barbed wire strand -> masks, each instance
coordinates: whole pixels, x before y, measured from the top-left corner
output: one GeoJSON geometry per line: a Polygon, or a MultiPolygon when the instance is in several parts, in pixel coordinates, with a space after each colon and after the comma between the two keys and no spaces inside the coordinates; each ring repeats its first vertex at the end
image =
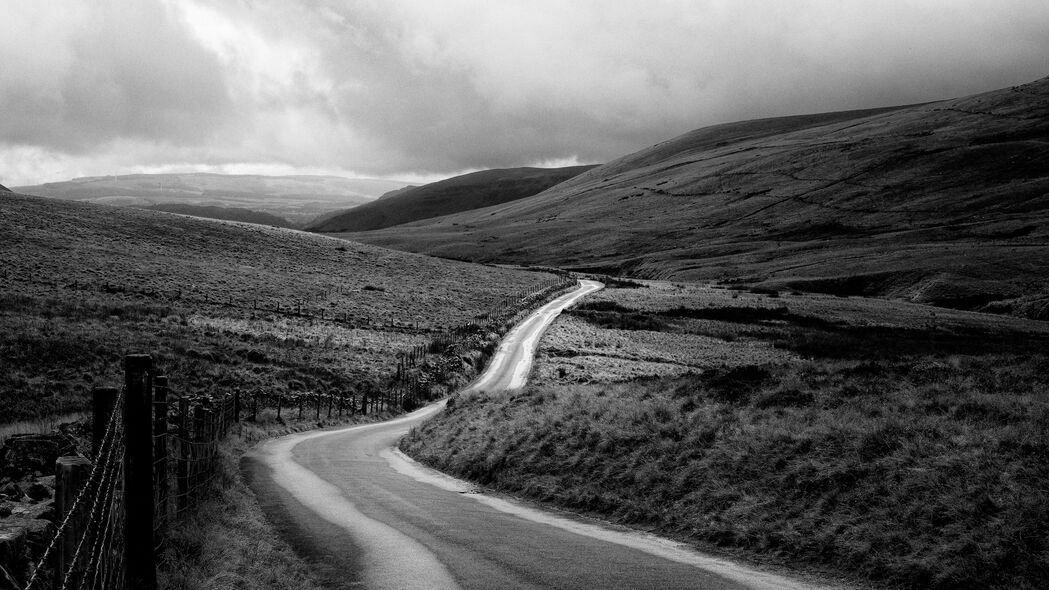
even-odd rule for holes
{"type": "MultiPolygon", "coordinates": [[[[31,590],[36,582],[57,542],[63,535],[73,517],[76,513],[87,492],[99,471],[100,463],[96,461],[87,481],[79,492],[76,498],[64,517],[49,545],[38,562],[24,590],[31,590]]],[[[119,394],[109,421],[100,449],[100,455],[105,446],[110,443],[117,420],[118,411],[125,392],[121,390],[119,394]]]]}
{"type": "Polygon", "coordinates": [[[61,586],[62,590],[66,589],[77,567],[81,552],[88,538],[92,536],[90,532],[93,525],[97,529],[98,512],[100,507],[100,500],[103,496],[102,492],[109,483],[109,478],[113,475],[114,471],[112,459],[116,445],[111,443],[106,450],[100,449],[99,456],[96,461],[105,465],[89,514],[91,518],[83,535],[82,535],[70,561],[70,566],[65,573],[61,586]]]}

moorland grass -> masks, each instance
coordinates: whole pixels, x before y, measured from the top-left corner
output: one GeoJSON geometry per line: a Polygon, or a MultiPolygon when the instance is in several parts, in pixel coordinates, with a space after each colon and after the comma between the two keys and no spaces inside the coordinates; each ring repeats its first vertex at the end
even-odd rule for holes
{"type": "Polygon", "coordinates": [[[156,366],[170,378],[175,394],[193,394],[240,389],[242,393],[347,392],[384,385],[396,368],[396,353],[429,341],[429,330],[442,330],[476,319],[509,297],[555,277],[549,274],[458,263],[380,249],[305,233],[245,224],[217,222],[167,214],[7,194],[1,203],[4,237],[0,242],[0,424],[83,410],[92,387],[119,384],[122,357],[129,353],[152,353],[156,366]],[[311,319],[340,316],[342,323],[311,319]],[[289,310],[308,312],[291,316],[289,310]]]}
{"type": "MultiPolygon", "coordinates": [[[[490,487],[650,529],[753,560],[800,565],[900,588],[1041,588],[1049,578],[1049,461],[1049,357],[1038,335],[929,327],[895,331],[869,326],[794,320],[784,312],[755,312],[773,317],[738,318],[739,310],[724,311],[735,320],[712,321],[700,328],[764,340],[804,353],[805,360],[775,365],[723,368],[680,377],[611,384],[537,386],[521,392],[456,396],[441,415],[409,434],[401,448],[423,462],[490,487]]],[[[577,314],[630,316],[638,312],[605,304],[577,314]]],[[[695,324],[675,324],[670,314],[659,314],[667,329],[695,330],[695,324]]]]}
{"type": "MultiPolygon", "coordinates": [[[[246,319],[257,326],[252,332],[224,329],[216,318],[202,319],[191,309],[174,305],[159,305],[101,297],[78,300],[52,300],[0,294],[0,324],[6,328],[0,334],[0,391],[3,395],[3,423],[86,410],[91,388],[121,383],[122,355],[128,351],[152,352],[156,366],[168,376],[176,393],[195,395],[230,391],[235,388],[246,394],[294,391],[349,392],[376,385],[387,362],[369,368],[369,361],[381,361],[383,350],[366,351],[350,344],[337,344],[323,338],[281,337],[276,324],[267,318],[246,319]]],[[[391,339],[401,338],[406,345],[413,342],[409,337],[392,334],[391,339]]],[[[303,334],[310,331],[309,322],[301,322],[303,334]]]]}

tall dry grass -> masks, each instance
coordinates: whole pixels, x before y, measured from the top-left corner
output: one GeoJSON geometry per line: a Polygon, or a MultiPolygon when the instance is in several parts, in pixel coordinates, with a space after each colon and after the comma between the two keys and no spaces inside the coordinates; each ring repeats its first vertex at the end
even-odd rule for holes
{"type": "Polygon", "coordinates": [[[408,436],[401,448],[429,465],[492,487],[661,532],[753,560],[797,564],[901,588],[1044,588],[1049,574],[1049,357],[1032,341],[1019,337],[933,334],[925,335],[903,333],[897,340],[877,331],[777,324],[765,337],[809,353],[811,361],[775,366],[747,366],[672,379],[655,379],[619,384],[539,387],[508,394],[460,396],[449,403],[446,411],[408,436]]]}

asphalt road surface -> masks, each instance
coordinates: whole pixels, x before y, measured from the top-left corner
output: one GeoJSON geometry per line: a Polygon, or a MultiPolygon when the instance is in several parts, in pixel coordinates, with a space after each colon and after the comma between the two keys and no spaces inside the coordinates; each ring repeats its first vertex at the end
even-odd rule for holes
{"type": "MultiPolygon", "coordinates": [[[[697,553],[678,543],[593,520],[554,511],[476,490],[469,484],[416,464],[396,450],[397,441],[412,427],[443,408],[443,401],[388,422],[286,436],[260,445],[244,459],[244,469],[268,517],[299,552],[307,557],[327,587],[382,589],[471,589],[604,588],[801,589],[813,586],[697,553]]],[[[599,282],[583,281],[579,288],[540,309],[507,335],[486,372],[470,388],[477,390],[520,387],[525,383],[539,336],[562,309],[601,286],[599,282]]]]}

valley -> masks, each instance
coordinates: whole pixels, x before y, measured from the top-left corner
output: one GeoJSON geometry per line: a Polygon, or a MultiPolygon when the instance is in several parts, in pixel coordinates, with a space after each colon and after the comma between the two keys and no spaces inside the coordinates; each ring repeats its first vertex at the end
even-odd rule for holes
{"type": "Polygon", "coordinates": [[[385,193],[406,186],[404,182],[374,179],[356,179],[328,176],[277,176],[187,173],[183,174],[141,174],[117,176],[83,177],[67,181],[12,187],[18,193],[92,203],[146,208],[167,207],[181,208],[177,212],[212,218],[217,211],[208,211],[208,206],[221,208],[219,219],[230,219],[230,214],[241,213],[235,220],[259,223],[260,219],[247,216],[260,213],[279,217],[282,222],[268,224],[300,228],[322,215],[372,201],[385,193]]]}
{"type": "Polygon", "coordinates": [[[996,91],[923,104],[752,120],[700,128],[598,166],[483,170],[416,187],[384,180],[196,174],[94,177],[0,191],[0,423],[44,424],[85,411],[93,388],[122,382],[121,359],[129,352],[149,352],[180,395],[210,402],[234,390],[257,409],[222,446],[214,500],[168,533],[164,588],[232,587],[317,588],[350,584],[484,587],[490,574],[510,587],[588,586],[698,585],[694,564],[708,559],[757,573],[754,578],[699,580],[722,587],[770,587],[921,588],[1040,588],[1048,577],[1049,411],[1049,78],[996,91]],[[630,535],[650,532],[690,557],[675,559],[558,525],[550,511],[630,535]],[[405,459],[391,459],[393,445],[424,466],[464,479],[453,484],[405,459]],[[393,554],[420,559],[398,571],[388,560],[393,554]],[[529,334],[499,341],[518,321],[529,334]],[[546,566],[555,544],[563,566],[546,566]]]}
{"type": "Polygon", "coordinates": [[[419,187],[409,187],[378,199],[316,221],[305,230],[325,233],[333,233],[376,230],[412,222],[509,202],[534,195],[585,172],[594,166],[575,166],[555,169],[526,168],[486,170],[458,176],[419,187]]]}
{"type": "Polygon", "coordinates": [[[91,387],[119,381],[120,360],[127,351],[153,351],[169,376],[189,393],[216,391],[236,386],[245,392],[350,390],[381,386],[396,368],[395,353],[428,342],[434,333],[474,320],[502,304],[507,297],[551,279],[554,275],[451,262],[277,228],[206,220],[148,211],[12,195],[6,195],[0,208],[3,226],[0,230],[0,324],[4,328],[0,344],[0,396],[7,421],[84,409],[91,387]]]}
{"type": "Polygon", "coordinates": [[[1045,282],[1047,192],[1049,188],[1049,78],[1031,83],[968,97],[912,106],[745,121],[702,128],[604,164],[534,196],[504,204],[379,230],[344,234],[354,240],[456,259],[486,262],[542,264],[576,270],[673,280],[729,281],[747,285],[844,295],[880,296],[955,308],[980,310],[1045,319],[1049,290],[1045,282]]]}

